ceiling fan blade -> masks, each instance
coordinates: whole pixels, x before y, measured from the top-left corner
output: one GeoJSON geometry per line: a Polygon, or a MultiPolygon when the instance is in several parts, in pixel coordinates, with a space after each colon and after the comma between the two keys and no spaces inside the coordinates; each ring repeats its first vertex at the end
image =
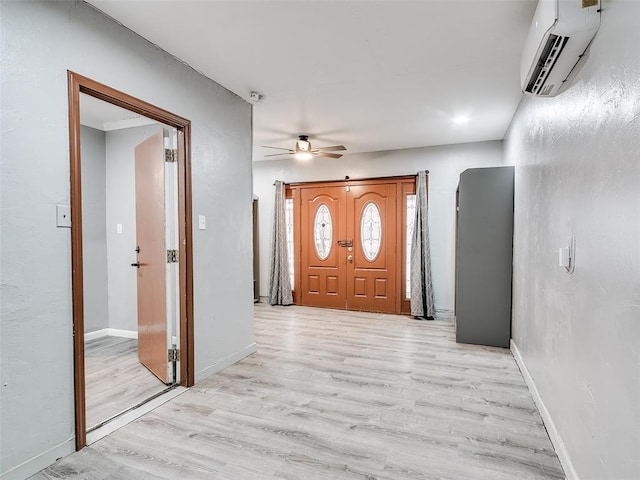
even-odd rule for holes
{"type": "Polygon", "coordinates": [[[290,155],[294,153],[292,152],[284,152],[282,153],[278,153],[265,155],[264,157],[269,157],[285,155],[290,155]]]}
{"type": "Polygon", "coordinates": [[[267,148],[276,149],[285,150],[289,152],[293,152],[293,150],[286,148],[279,147],[267,146],[261,145],[262,148],[267,148]]]}
{"type": "Polygon", "coordinates": [[[342,145],[335,145],[337,146],[320,147],[316,150],[323,151],[342,151],[346,150],[346,147],[342,145]]]}
{"type": "Polygon", "coordinates": [[[326,152],[319,151],[312,154],[315,156],[319,156],[331,158],[340,158],[344,155],[339,154],[335,154],[326,152]]]}

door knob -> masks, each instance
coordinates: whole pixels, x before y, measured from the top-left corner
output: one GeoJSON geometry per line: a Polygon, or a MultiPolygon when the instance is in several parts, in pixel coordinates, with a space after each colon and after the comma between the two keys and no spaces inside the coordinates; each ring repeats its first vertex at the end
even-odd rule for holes
{"type": "Polygon", "coordinates": [[[134,262],[136,263],[132,263],[131,266],[133,266],[137,268],[140,268],[141,264],[138,262],[134,262]]]}
{"type": "Polygon", "coordinates": [[[352,255],[348,255],[347,258],[348,261],[351,262],[353,261],[353,257],[352,255]]]}

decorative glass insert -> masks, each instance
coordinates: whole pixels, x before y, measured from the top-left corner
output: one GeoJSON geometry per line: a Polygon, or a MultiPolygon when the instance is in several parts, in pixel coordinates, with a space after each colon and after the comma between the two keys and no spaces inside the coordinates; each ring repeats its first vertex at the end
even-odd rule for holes
{"type": "Polygon", "coordinates": [[[290,281],[292,289],[294,289],[295,281],[294,272],[294,262],[295,258],[294,253],[294,232],[293,209],[293,198],[285,199],[285,211],[286,231],[286,235],[288,258],[288,262],[290,281]]]}
{"type": "Polygon", "coordinates": [[[317,209],[314,222],[314,237],[316,253],[321,260],[326,260],[331,252],[333,235],[332,220],[331,214],[326,204],[322,203],[317,209]]]}
{"type": "Polygon", "coordinates": [[[406,247],[405,256],[406,254],[405,263],[405,298],[410,300],[411,294],[411,274],[410,270],[411,260],[411,251],[416,211],[416,197],[415,193],[410,195],[406,195],[406,247]]]}
{"type": "Polygon", "coordinates": [[[360,229],[363,252],[366,259],[371,262],[375,260],[380,252],[382,236],[382,226],[380,213],[377,206],[373,202],[369,202],[365,206],[362,212],[360,229]]]}

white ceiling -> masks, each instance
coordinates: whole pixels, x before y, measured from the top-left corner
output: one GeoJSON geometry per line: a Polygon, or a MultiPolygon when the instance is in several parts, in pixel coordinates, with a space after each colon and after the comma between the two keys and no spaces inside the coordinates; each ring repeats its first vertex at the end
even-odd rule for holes
{"type": "Polygon", "coordinates": [[[248,101],[251,90],[265,95],[254,107],[254,160],[262,160],[271,150],[259,148],[260,144],[292,148],[298,134],[309,134],[315,147],[342,143],[353,153],[502,139],[520,100],[519,73],[520,54],[535,10],[536,0],[465,0],[381,1],[354,0],[296,1],[191,1],[143,0],[132,1],[88,0],[93,5],[248,101]],[[462,125],[454,124],[453,117],[466,114],[471,121],[462,125]]]}
{"type": "Polygon", "coordinates": [[[80,97],[80,124],[87,126],[103,131],[110,131],[140,126],[158,124],[156,121],[91,96],[81,92],[80,97]]]}

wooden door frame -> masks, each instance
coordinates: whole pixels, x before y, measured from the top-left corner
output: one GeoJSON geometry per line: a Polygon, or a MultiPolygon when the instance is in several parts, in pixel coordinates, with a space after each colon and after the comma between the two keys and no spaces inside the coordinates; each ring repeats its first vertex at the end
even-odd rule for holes
{"type": "Polygon", "coordinates": [[[192,228],[192,199],[190,154],[191,148],[191,125],[190,121],[156,106],[71,71],[68,71],[69,138],[70,152],[70,178],[71,182],[70,201],[72,216],[71,239],[74,365],[74,394],[76,451],[86,446],[86,412],[85,389],[83,264],[81,158],[80,131],[80,92],[175,128],[178,133],[178,204],[180,253],[179,258],[180,312],[179,322],[181,359],[180,364],[180,384],[184,386],[194,385],[193,283],[192,228]]]}
{"type": "Polygon", "coordinates": [[[300,238],[301,232],[301,189],[321,187],[368,185],[397,183],[396,219],[401,221],[403,228],[396,230],[396,245],[400,245],[396,257],[396,314],[410,314],[410,300],[405,298],[405,285],[406,267],[404,261],[406,257],[406,197],[411,194],[415,194],[416,190],[417,175],[402,175],[400,176],[376,177],[357,179],[332,180],[289,183],[285,184],[285,197],[294,201],[294,273],[293,298],[294,304],[298,305],[300,298],[298,294],[301,290],[301,277],[302,271],[300,238]]]}

